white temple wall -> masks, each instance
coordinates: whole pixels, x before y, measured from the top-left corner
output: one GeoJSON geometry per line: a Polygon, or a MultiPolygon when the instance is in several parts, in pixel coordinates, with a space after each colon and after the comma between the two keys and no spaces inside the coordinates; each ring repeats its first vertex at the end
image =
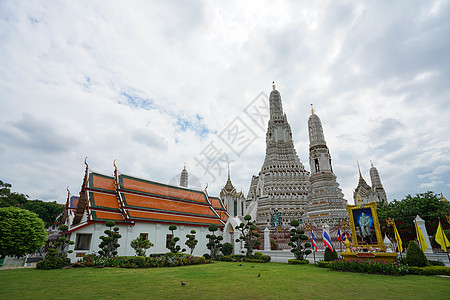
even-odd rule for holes
{"type": "MultiPolygon", "coordinates": [[[[119,232],[122,236],[118,242],[120,246],[118,249],[118,256],[136,256],[135,250],[130,245],[132,240],[138,237],[142,233],[148,234],[148,239],[155,245],[146,251],[146,255],[157,253],[166,253],[170,251],[166,247],[166,235],[172,233],[169,229],[170,224],[154,223],[150,223],[138,222],[134,226],[128,225],[115,225],[119,228],[119,232]]],[[[73,263],[77,261],[87,254],[98,253],[99,249],[99,244],[101,243],[100,236],[105,236],[104,231],[109,228],[103,223],[94,223],[81,228],[70,234],[70,240],[76,242],[68,248],[74,252],[67,255],[73,263]],[[77,236],[82,239],[86,238],[86,234],[91,236],[89,243],[85,244],[81,243],[77,244],[77,236]]],[[[190,253],[190,248],[185,245],[187,239],[186,236],[192,230],[196,231],[195,235],[198,242],[193,253],[194,256],[201,256],[206,253],[211,253],[205,245],[209,242],[205,235],[210,234],[208,227],[203,227],[187,225],[177,225],[177,229],[173,234],[181,239],[176,243],[182,248],[186,248],[186,253],[190,253]]],[[[221,236],[223,232],[220,229],[214,233],[221,236]]]]}

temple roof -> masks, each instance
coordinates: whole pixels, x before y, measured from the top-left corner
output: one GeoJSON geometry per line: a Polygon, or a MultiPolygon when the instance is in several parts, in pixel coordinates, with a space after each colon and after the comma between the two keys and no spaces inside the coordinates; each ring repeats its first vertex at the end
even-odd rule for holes
{"type": "MultiPolygon", "coordinates": [[[[77,214],[87,213],[90,221],[99,221],[114,220],[119,223],[148,222],[157,222],[203,226],[208,226],[212,223],[222,227],[228,218],[219,198],[209,198],[206,192],[187,189],[146,180],[125,175],[108,176],[96,173],[89,173],[89,179],[86,188],[87,205],[86,210],[77,209],[77,214]]],[[[72,225],[77,225],[81,220],[80,215],[72,225]]]]}

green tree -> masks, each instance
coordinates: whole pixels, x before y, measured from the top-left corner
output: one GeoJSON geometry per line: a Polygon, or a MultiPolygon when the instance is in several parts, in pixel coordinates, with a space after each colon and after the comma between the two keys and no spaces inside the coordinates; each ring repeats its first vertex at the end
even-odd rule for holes
{"type": "Polygon", "coordinates": [[[191,230],[190,234],[188,234],[186,235],[187,239],[185,243],[191,250],[190,252],[191,256],[194,250],[196,245],[197,245],[198,241],[195,237],[196,232],[195,230],[191,230]]]}
{"type": "Polygon", "coordinates": [[[172,234],[171,238],[168,238],[167,241],[168,247],[167,247],[171,252],[172,253],[177,253],[181,251],[181,252],[185,252],[187,250],[185,249],[180,249],[182,248],[178,245],[175,244],[180,240],[179,237],[175,237],[174,235],[174,231],[177,230],[177,226],[175,225],[170,225],[169,228],[172,234]]]}
{"type": "MultiPolygon", "coordinates": [[[[436,224],[437,229],[437,222],[435,222],[438,218],[450,212],[450,203],[446,201],[441,201],[441,196],[429,191],[425,193],[416,194],[415,196],[408,195],[400,201],[395,200],[390,202],[389,204],[377,204],[377,213],[381,228],[382,234],[387,234],[392,241],[394,238],[394,234],[393,227],[387,227],[385,221],[388,217],[395,219],[396,225],[404,245],[408,244],[410,240],[415,239],[415,235],[410,233],[415,231],[414,219],[419,215],[426,222],[427,226],[431,224],[436,224]]],[[[435,232],[436,229],[428,228],[431,230],[430,234],[435,232]]]]}
{"type": "Polygon", "coordinates": [[[335,249],[333,247],[333,252],[330,248],[326,247],[325,249],[324,256],[324,261],[333,261],[338,259],[338,255],[335,249]]]}
{"type": "Polygon", "coordinates": [[[45,243],[47,234],[46,234],[43,221],[35,214],[27,210],[15,207],[7,207],[3,208],[0,208],[0,258],[4,258],[6,256],[22,256],[29,253],[32,253],[41,248],[45,243]]]}
{"type": "Polygon", "coordinates": [[[131,246],[135,251],[137,256],[146,256],[146,249],[148,249],[155,245],[148,240],[149,239],[145,239],[141,236],[138,236],[137,238],[131,241],[131,246]]]}
{"type": "Polygon", "coordinates": [[[290,234],[291,238],[289,243],[287,244],[292,247],[291,251],[295,256],[297,260],[303,260],[307,257],[306,256],[313,252],[309,249],[305,249],[311,247],[311,243],[303,243],[309,239],[306,235],[304,235],[305,231],[297,227],[300,225],[299,221],[295,219],[291,221],[290,225],[296,228],[291,229],[290,234]]]}
{"type": "Polygon", "coordinates": [[[68,226],[66,225],[60,225],[59,229],[62,235],[53,246],[49,248],[43,261],[38,262],[36,266],[37,269],[59,269],[70,265],[71,263],[70,259],[67,257],[67,253],[71,253],[74,251],[70,250],[66,251],[66,247],[75,243],[67,238],[67,234],[68,226]]]}
{"type": "Polygon", "coordinates": [[[215,224],[210,224],[208,228],[208,230],[213,233],[211,234],[207,234],[206,237],[210,240],[207,244],[207,248],[210,249],[210,255],[212,259],[215,259],[219,251],[221,250],[222,246],[221,242],[224,238],[221,236],[216,236],[214,232],[218,230],[218,226],[215,224]]]}
{"type": "Polygon", "coordinates": [[[383,220],[389,217],[406,222],[412,223],[416,216],[418,215],[426,221],[434,220],[450,211],[450,203],[445,201],[441,201],[441,196],[433,193],[431,190],[425,193],[416,194],[416,196],[407,195],[405,198],[400,201],[395,200],[387,204],[378,204],[377,211],[378,219],[383,220]]]}
{"type": "Polygon", "coordinates": [[[4,182],[0,180],[0,207],[10,207],[8,206],[22,207],[25,202],[26,204],[28,196],[19,193],[13,192],[12,194],[11,189],[12,185],[8,183],[4,183],[4,182]]]}
{"type": "Polygon", "coordinates": [[[235,229],[240,231],[241,235],[240,235],[239,239],[236,239],[236,242],[244,241],[244,247],[246,250],[246,257],[250,257],[252,255],[253,249],[257,249],[255,248],[261,243],[257,240],[260,236],[260,234],[256,231],[257,227],[251,221],[251,217],[250,215],[246,215],[243,219],[247,222],[245,223],[240,223],[235,229]]]}
{"type": "Polygon", "coordinates": [[[23,204],[23,208],[35,213],[44,221],[47,228],[53,225],[58,223],[58,218],[64,210],[64,205],[59,204],[55,201],[51,202],[46,202],[39,200],[29,200],[23,204]]]}
{"type": "Polygon", "coordinates": [[[13,206],[23,208],[35,213],[44,221],[46,227],[52,226],[58,222],[58,218],[64,210],[64,205],[59,204],[55,201],[51,202],[45,202],[41,200],[27,200],[28,196],[20,193],[11,192],[12,185],[4,182],[0,180],[0,207],[8,207],[13,206]]]}
{"type": "Polygon", "coordinates": [[[102,241],[99,245],[100,250],[99,253],[101,256],[108,257],[112,257],[117,255],[118,253],[117,248],[121,247],[118,243],[118,240],[122,237],[119,233],[119,227],[114,227],[114,229],[111,227],[115,226],[115,222],[111,220],[108,220],[105,225],[110,228],[106,230],[103,232],[107,235],[105,236],[99,236],[102,241]]]}

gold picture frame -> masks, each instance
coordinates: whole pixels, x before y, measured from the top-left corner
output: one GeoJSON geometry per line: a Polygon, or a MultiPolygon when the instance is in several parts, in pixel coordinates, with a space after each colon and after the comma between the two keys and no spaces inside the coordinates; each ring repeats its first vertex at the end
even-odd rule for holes
{"type": "Polygon", "coordinates": [[[377,205],[374,201],[360,206],[356,205],[347,205],[346,208],[349,216],[350,226],[352,234],[352,247],[379,248],[383,251],[386,251],[386,246],[384,245],[377,214],[377,205]]]}

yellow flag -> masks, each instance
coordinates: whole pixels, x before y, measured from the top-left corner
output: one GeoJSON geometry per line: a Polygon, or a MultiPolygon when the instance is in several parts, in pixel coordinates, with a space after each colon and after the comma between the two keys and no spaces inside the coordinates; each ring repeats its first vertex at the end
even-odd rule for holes
{"type": "Polygon", "coordinates": [[[450,247],[450,243],[447,238],[441,226],[441,224],[439,220],[439,224],[435,237],[435,241],[439,244],[440,244],[443,251],[447,252],[447,247],[450,247]]]}
{"type": "Polygon", "coordinates": [[[399,252],[401,253],[403,252],[402,243],[400,236],[396,227],[395,222],[394,224],[394,233],[398,248],[399,252]]]}
{"type": "Polygon", "coordinates": [[[421,246],[423,252],[426,252],[427,249],[427,245],[425,239],[421,230],[417,224],[417,221],[416,223],[416,230],[417,238],[421,246]]]}

